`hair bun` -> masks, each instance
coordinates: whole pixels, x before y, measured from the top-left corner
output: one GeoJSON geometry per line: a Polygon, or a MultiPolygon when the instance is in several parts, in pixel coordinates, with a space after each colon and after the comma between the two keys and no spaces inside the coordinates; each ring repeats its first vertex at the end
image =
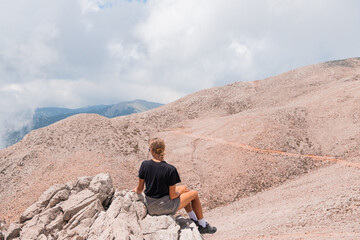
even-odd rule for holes
{"type": "Polygon", "coordinates": [[[162,160],[165,154],[165,144],[163,139],[157,138],[153,138],[155,139],[150,140],[150,148],[153,152],[161,157],[162,160]]]}

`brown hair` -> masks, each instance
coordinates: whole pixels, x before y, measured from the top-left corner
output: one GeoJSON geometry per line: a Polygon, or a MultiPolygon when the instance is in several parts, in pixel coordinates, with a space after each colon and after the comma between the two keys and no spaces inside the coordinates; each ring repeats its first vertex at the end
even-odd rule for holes
{"type": "Polygon", "coordinates": [[[160,159],[158,160],[164,160],[165,150],[165,143],[163,139],[159,138],[154,138],[150,140],[150,144],[149,149],[150,147],[151,151],[160,156],[160,159]]]}

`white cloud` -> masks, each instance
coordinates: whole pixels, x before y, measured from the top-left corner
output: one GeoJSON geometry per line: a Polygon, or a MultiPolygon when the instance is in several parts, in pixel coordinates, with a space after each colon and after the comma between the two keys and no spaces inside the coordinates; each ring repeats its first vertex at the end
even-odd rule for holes
{"type": "Polygon", "coordinates": [[[240,43],[236,41],[234,41],[230,44],[229,48],[235,52],[236,56],[238,56],[238,60],[233,64],[230,66],[234,69],[239,68],[249,67],[252,63],[252,51],[248,45],[240,43]]]}
{"type": "MultiPolygon", "coordinates": [[[[280,16],[283,14],[291,13],[292,12],[302,8],[303,6],[307,4],[306,1],[307,0],[266,0],[266,3],[268,7],[269,12],[280,16]]],[[[318,2],[320,1],[315,1],[318,2]]]]}
{"type": "Polygon", "coordinates": [[[103,1],[97,0],[79,0],[81,8],[82,13],[93,12],[97,12],[101,11],[101,7],[99,6],[103,5],[103,1]]]}
{"type": "Polygon", "coordinates": [[[125,49],[124,46],[119,42],[115,42],[117,43],[110,43],[108,44],[108,48],[110,55],[114,56],[114,57],[123,61],[129,61],[133,60],[138,61],[143,60],[145,57],[143,53],[139,51],[138,46],[137,44],[129,44],[125,49]]]}
{"type": "Polygon", "coordinates": [[[207,1],[197,1],[186,0],[182,1],[154,1],[150,3],[150,10],[148,18],[137,26],[136,25],[135,32],[139,38],[143,41],[147,48],[149,56],[156,61],[155,64],[162,64],[164,58],[169,59],[176,58],[177,60],[188,61],[201,52],[206,44],[204,41],[209,35],[209,26],[211,23],[211,14],[213,10],[207,1]]]}
{"type": "Polygon", "coordinates": [[[109,43],[108,45],[108,49],[111,55],[116,56],[114,57],[122,58],[123,56],[123,51],[124,49],[121,43],[109,43]]]}
{"type": "Polygon", "coordinates": [[[235,0],[222,1],[164,0],[141,1],[113,0],[37,0],[31,1],[19,0],[0,3],[0,99],[2,110],[0,121],[0,127],[11,122],[17,112],[42,106],[76,107],[95,104],[104,104],[140,98],[165,103],[204,88],[225,84],[236,81],[262,79],[298,67],[328,60],[360,56],[359,2],[355,0],[316,0],[312,1],[298,0],[267,0],[257,1],[235,0]]]}
{"type": "Polygon", "coordinates": [[[52,46],[48,44],[51,40],[55,38],[57,34],[57,29],[52,25],[47,23],[36,26],[34,26],[32,30],[31,35],[24,39],[20,36],[10,36],[6,38],[0,35],[0,44],[2,45],[0,62],[2,66],[3,71],[0,72],[0,76],[4,79],[9,79],[13,81],[23,81],[23,78],[28,78],[29,76],[44,75],[43,68],[55,62],[58,57],[57,51],[52,46]],[[12,73],[16,74],[16,78],[11,78],[12,73]]]}

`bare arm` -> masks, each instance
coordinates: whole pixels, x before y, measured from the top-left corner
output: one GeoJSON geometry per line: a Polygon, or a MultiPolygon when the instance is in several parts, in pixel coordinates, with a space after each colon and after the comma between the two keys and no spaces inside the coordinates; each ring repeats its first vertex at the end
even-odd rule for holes
{"type": "Polygon", "coordinates": [[[169,186],[169,195],[170,199],[174,199],[180,196],[181,193],[176,191],[176,183],[175,185],[169,186]]]}
{"type": "Polygon", "coordinates": [[[178,197],[182,194],[189,191],[189,189],[184,185],[176,186],[176,184],[172,186],[169,186],[169,195],[170,199],[174,199],[178,197]]]}
{"type": "Polygon", "coordinates": [[[133,191],[139,194],[142,193],[143,189],[144,191],[144,185],[145,181],[144,179],[140,179],[139,177],[138,185],[137,187],[133,189],[133,191]]]}

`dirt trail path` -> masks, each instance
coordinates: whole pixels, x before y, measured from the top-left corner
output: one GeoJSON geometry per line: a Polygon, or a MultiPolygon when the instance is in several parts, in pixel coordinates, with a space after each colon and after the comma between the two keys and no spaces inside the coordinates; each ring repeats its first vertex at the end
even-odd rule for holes
{"type": "Polygon", "coordinates": [[[201,136],[189,133],[187,133],[180,131],[173,130],[172,133],[186,136],[191,137],[197,139],[202,139],[204,140],[217,142],[217,143],[226,145],[231,146],[236,148],[240,148],[247,151],[254,152],[261,154],[280,155],[291,157],[300,158],[310,158],[317,161],[326,161],[336,163],[347,166],[354,167],[360,169],[360,163],[348,161],[343,159],[332,157],[334,156],[320,156],[316,155],[304,154],[291,153],[278,150],[264,149],[259,148],[251,146],[246,144],[235,142],[229,141],[219,138],[212,137],[206,136],[201,136]]]}

